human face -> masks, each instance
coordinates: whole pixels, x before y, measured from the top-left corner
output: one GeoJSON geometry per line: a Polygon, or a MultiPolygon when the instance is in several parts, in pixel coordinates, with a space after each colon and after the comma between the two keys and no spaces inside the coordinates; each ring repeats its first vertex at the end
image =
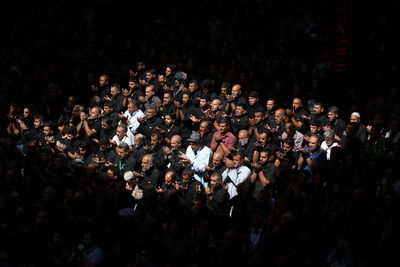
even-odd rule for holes
{"type": "Polygon", "coordinates": [[[204,135],[208,133],[209,131],[208,126],[209,122],[204,121],[202,122],[201,123],[199,129],[201,135],[204,135]]]}
{"type": "Polygon", "coordinates": [[[68,140],[72,140],[74,137],[74,135],[72,134],[67,134],[66,137],[68,140]]]}
{"type": "Polygon", "coordinates": [[[237,96],[241,93],[241,89],[240,85],[234,85],[232,88],[232,94],[233,96],[237,96]]]}
{"type": "Polygon", "coordinates": [[[268,156],[268,152],[261,152],[260,155],[260,161],[264,163],[267,163],[269,160],[268,156]]]}
{"type": "Polygon", "coordinates": [[[258,98],[254,97],[248,97],[248,101],[251,106],[252,106],[256,104],[258,100],[258,98]]]}
{"type": "Polygon", "coordinates": [[[241,145],[245,145],[247,144],[249,139],[248,134],[243,132],[239,132],[238,138],[241,145]]]}
{"type": "Polygon", "coordinates": [[[268,141],[268,137],[266,133],[263,133],[259,135],[259,137],[258,142],[259,142],[265,146],[265,145],[268,141]]]}
{"type": "Polygon", "coordinates": [[[152,80],[155,76],[156,75],[149,72],[146,72],[146,77],[147,81],[148,81],[152,80]]]}
{"type": "Polygon", "coordinates": [[[190,182],[190,176],[186,175],[182,175],[182,181],[187,184],[190,182]]]}
{"type": "Polygon", "coordinates": [[[222,87],[221,90],[221,94],[225,95],[228,94],[228,88],[226,87],[222,87]]]}
{"type": "Polygon", "coordinates": [[[220,130],[222,133],[226,133],[228,131],[229,127],[227,124],[228,123],[223,122],[221,123],[219,123],[220,130]]]}
{"type": "Polygon", "coordinates": [[[220,182],[218,178],[219,177],[211,176],[210,181],[211,188],[213,189],[219,186],[220,184],[220,182]]]}
{"type": "Polygon", "coordinates": [[[213,155],[212,162],[214,166],[218,166],[222,165],[223,161],[223,154],[219,154],[217,153],[213,155]]]}
{"type": "Polygon", "coordinates": [[[135,145],[140,145],[142,143],[142,139],[138,137],[140,136],[136,135],[134,137],[134,141],[135,145]]]}
{"type": "Polygon", "coordinates": [[[30,109],[28,108],[24,108],[23,112],[23,116],[24,118],[28,118],[31,114],[30,109]]]}
{"type": "Polygon", "coordinates": [[[274,109],[275,104],[273,100],[268,100],[266,105],[267,111],[270,111],[274,109]]]}
{"type": "Polygon", "coordinates": [[[173,181],[172,174],[173,173],[168,172],[167,174],[166,172],[164,179],[164,183],[168,185],[171,185],[173,181]]]}
{"type": "Polygon", "coordinates": [[[128,104],[128,110],[130,114],[131,112],[131,114],[137,110],[137,107],[136,106],[132,104],[128,104]]]}
{"type": "Polygon", "coordinates": [[[146,111],[146,115],[147,119],[151,119],[156,116],[156,110],[154,109],[147,109],[146,111]]]}
{"type": "Polygon", "coordinates": [[[134,90],[136,86],[137,85],[133,82],[130,82],[129,81],[128,86],[130,90],[134,90]]]}
{"type": "Polygon", "coordinates": [[[321,105],[314,105],[313,108],[313,113],[319,115],[317,114],[321,114],[323,111],[323,107],[322,109],[321,105]]]}
{"type": "Polygon", "coordinates": [[[328,116],[328,118],[330,121],[334,121],[338,116],[338,114],[332,112],[328,112],[327,114],[328,116]]]}
{"type": "Polygon", "coordinates": [[[245,109],[241,106],[236,106],[235,114],[236,116],[240,116],[244,114],[245,113],[245,109]]]}
{"type": "Polygon", "coordinates": [[[124,129],[121,127],[117,127],[116,132],[116,134],[119,139],[120,140],[121,140],[125,137],[125,133],[126,133],[124,129]]]}
{"type": "Polygon", "coordinates": [[[318,138],[314,136],[313,136],[311,137],[310,137],[309,141],[309,145],[311,149],[312,150],[316,150],[318,148],[319,144],[318,138]]]}
{"type": "Polygon", "coordinates": [[[110,91],[112,96],[116,96],[119,92],[119,89],[115,87],[111,87],[110,91]]]}
{"type": "Polygon", "coordinates": [[[207,104],[207,103],[206,99],[200,99],[199,106],[201,108],[205,107],[207,104]]]}
{"type": "Polygon", "coordinates": [[[310,128],[310,132],[312,135],[316,135],[317,134],[319,129],[318,128],[317,126],[311,125],[310,128]]]}
{"type": "Polygon", "coordinates": [[[112,112],[112,108],[108,106],[104,106],[103,108],[104,112],[104,114],[110,114],[112,112]]]}
{"type": "Polygon", "coordinates": [[[92,108],[90,112],[90,116],[89,117],[90,119],[94,119],[98,118],[100,114],[99,115],[99,110],[96,108],[92,108]]]}
{"type": "Polygon", "coordinates": [[[172,72],[171,68],[167,67],[165,71],[166,76],[170,76],[172,73],[172,72]]]}
{"type": "Polygon", "coordinates": [[[284,116],[283,112],[279,111],[278,109],[275,113],[275,121],[276,123],[280,123],[284,120],[284,116]]]}
{"type": "Polygon", "coordinates": [[[221,103],[222,102],[218,99],[214,99],[211,103],[211,111],[216,112],[220,109],[221,103]]]}
{"type": "Polygon", "coordinates": [[[143,171],[147,171],[151,168],[153,164],[150,159],[149,157],[143,157],[141,165],[143,171]]]}
{"type": "Polygon", "coordinates": [[[255,112],[254,117],[256,124],[257,124],[261,123],[264,119],[265,115],[263,112],[255,112]]]}
{"type": "Polygon", "coordinates": [[[301,108],[302,104],[301,100],[298,98],[294,98],[292,104],[293,111],[294,110],[299,110],[297,109],[301,108]]]}
{"type": "Polygon", "coordinates": [[[333,142],[333,138],[329,138],[325,137],[324,139],[328,145],[331,145],[333,142]]]}
{"type": "Polygon", "coordinates": [[[293,147],[286,143],[284,143],[283,146],[283,150],[285,154],[290,153],[288,152],[292,151],[293,147]]]}
{"type": "Polygon", "coordinates": [[[104,76],[100,76],[99,79],[99,86],[101,87],[106,85],[107,83],[108,85],[108,81],[106,77],[104,76]]]}
{"type": "Polygon", "coordinates": [[[199,143],[193,142],[191,142],[189,143],[193,151],[197,150],[199,147],[199,143]]]}
{"type": "Polygon", "coordinates": [[[46,136],[51,136],[53,134],[53,130],[51,130],[51,128],[47,126],[46,125],[43,129],[43,134],[46,136]]]}
{"type": "Polygon", "coordinates": [[[198,86],[197,87],[196,83],[189,83],[189,84],[188,88],[190,92],[193,92],[197,90],[198,86]]]}
{"type": "Polygon", "coordinates": [[[181,144],[181,142],[179,142],[178,138],[172,137],[171,139],[171,143],[170,143],[172,148],[176,150],[180,148],[181,144]]]}
{"type": "Polygon", "coordinates": [[[34,122],[34,128],[36,129],[40,127],[40,126],[44,124],[38,119],[35,119],[34,122]]]}
{"type": "Polygon", "coordinates": [[[149,98],[153,96],[154,94],[154,92],[152,88],[150,87],[146,87],[145,92],[146,99],[147,98],[149,98]]]}
{"type": "Polygon", "coordinates": [[[173,99],[172,98],[170,94],[164,94],[163,100],[163,104],[165,105],[171,103],[173,99]]]}
{"type": "Polygon", "coordinates": [[[183,94],[182,97],[182,102],[184,105],[188,103],[190,99],[189,95],[185,94],[183,94]]]}
{"type": "Polygon", "coordinates": [[[351,115],[350,118],[350,122],[357,123],[361,122],[360,121],[360,118],[359,117],[355,115],[351,115]]]}
{"type": "Polygon", "coordinates": [[[151,136],[151,142],[150,142],[152,146],[152,147],[156,147],[159,143],[159,140],[157,136],[151,136]]]}
{"type": "Polygon", "coordinates": [[[243,164],[243,160],[240,155],[237,155],[233,157],[233,160],[235,168],[238,168],[242,166],[243,164]]]}
{"type": "Polygon", "coordinates": [[[167,126],[171,126],[174,122],[174,121],[171,116],[167,115],[166,115],[164,119],[165,123],[167,126]]]}
{"type": "Polygon", "coordinates": [[[118,148],[118,146],[116,150],[118,155],[120,159],[124,159],[129,153],[129,150],[125,150],[124,148],[118,148]]]}

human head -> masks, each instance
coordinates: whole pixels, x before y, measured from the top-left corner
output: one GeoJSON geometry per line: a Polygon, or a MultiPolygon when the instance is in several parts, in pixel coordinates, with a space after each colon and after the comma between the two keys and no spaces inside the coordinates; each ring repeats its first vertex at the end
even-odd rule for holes
{"type": "Polygon", "coordinates": [[[215,166],[219,166],[223,164],[224,153],[219,151],[220,152],[215,152],[213,155],[212,162],[214,167],[215,166]]]}
{"type": "Polygon", "coordinates": [[[241,116],[246,113],[246,106],[243,104],[238,104],[237,106],[236,104],[235,115],[237,116],[241,116]]]}
{"type": "Polygon", "coordinates": [[[286,154],[293,150],[294,146],[294,139],[291,137],[287,137],[283,142],[283,143],[282,147],[285,154],[286,154]]]}
{"type": "Polygon", "coordinates": [[[284,121],[286,118],[286,112],[285,110],[280,108],[275,111],[275,121],[276,123],[280,123],[284,121]]]}
{"type": "Polygon", "coordinates": [[[220,110],[221,108],[221,100],[219,98],[215,98],[217,99],[212,100],[211,105],[211,111],[216,112],[220,110]]]}
{"type": "Polygon", "coordinates": [[[89,118],[92,119],[97,119],[101,114],[101,108],[98,106],[96,106],[92,108],[90,112],[89,118]]]}
{"type": "Polygon", "coordinates": [[[210,132],[211,132],[211,127],[212,125],[210,121],[206,120],[205,120],[201,122],[199,127],[199,131],[202,137],[203,136],[204,136],[210,132]]]}
{"type": "Polygon", "coordinates": [[[323,135],[324,139],[328,145],[331,145],[332,144],[334,140],[335,134],[334,130],[330,129],[328,130],[326,130],[323,135]]]}
{"type": "Polygon", "coordinates": [[[111,85],[110,92],[112,96],[115,96],[119,94],[121,90],[121,88],[120,84],[116,83],[115,83],[111,85]]]}
{"type": "Polygon", "coordinates": [[[123,159],[128,156],[130,152],[129,149],[129,145],[123,142],[122,142],[117,146],[116,150],[118,155],[120,159],[123,159]]]}
{"type": "Polygon", "coordinates": [[[99,79],[99,86],[101,87],[107,85],[109,82],[109,76],[105,74],[104,74],[100,76],[99,79]]]}
{"type": "Polygon", "coordinates": [[[44,122],[44,116],[40,115],[36,115],[35,117],[34,115],[34,128],[37,129],[42,126],[43,126],[44,122]]]}
{"type": "Polygon", "coordinates": [[[338,108],[335,106],[331,106],[328,110],[327,115],[328,117],[331,122],[335,121],[338,117],[338,108]]]}
{"type": "Polygon", "coordinates": [[[153,165],[153,155],[151,154],[147,154],[143,156],[141,166],[143,171],[147,171],[151,169],[153,165]]]}
{"type": "Polygon", "coordinates": [[[360,123],[360,113],[356,112],[353,112],[350,116],[350,122],[355,123],[360,123]]]}
{"type": "Polygon", "coordinates": [[[225,133],[229,131],[229,121],[224,118],[223,118],[219,121],[218,126],[219,124],[219,130],[222,132],[220,133],[225,133]]]}
{"type": "Polygon", "coordinates": [[[214,189],[218,187],[222,182],[222,180],[221,175],[217,172],[215,172],[211,174],[210,179],[210,185],[212,189],[214,189]]]}
{"type": "Polygon", "coordinates": [[[312,135],[309,139],[309,145],[312,151],[313,149],[313,151],[319,148],[319,139],[317,135],[312,135]]]}
{"type": "Polygon", "coordinates": [[[254,105],[259,101],[259,93],[257,91],[254,91],[250,92],[250,93],[248,97],[248,101],[249,105],[253,106],[254,105]]]}
{"type": "Polygon", "coordinates": [[[148,106],[150,107],[147,107],[146,112],[146,117],[147,119],[151,119],[157,115],[157,112],[156,107],[152,106],[148,106]]]}
{"type": "Polygon", "coordinates": [[[288,122],[286,123],[285,124],[285,132],[287,135],[288,136],[293,136],[295,134],[296,130],[293,124],[294,123],[288,122]]]}
{"type": "Polygon", "coordinates": [[[114,106],[112,101],[106,101],[105,103],[104,101],[103,110],[105,115],[107,115],[113,112],[114,106]]]}
{"type": "Polygon", "coordinates": [[[292,108],[293,110],[297,110],[301,108],[302,106],[302,100],[300,98],[296,97],[295,97],[292,102],[292,108]]]}
{"type": "Polygon", "coordinates": [[[49,121],[45,123],[44,122],[43,133],[46,136],[50,136],[54,135],[55,127],[54,123],[50,121],[49,121]]]}
{"type": "Polygon", "coordinates": [[[324,112],[324,107],[322,102],[315,102],[313,106],[313,113],[318,115],[324,112]]]}
{"type": "Polygon", "coordinates": [[[156,76],[156,72],[155,69],[150,69],[146,70],[146,80],[149,81],[153,80],[156,76]]]}
{"type": "Polygon", "coordinates": [[[166,105],[170,103],[173,103],[174,98],[173,97],[173,93],[168,91],[166,92],[164,92],[163,99],[163,105],[166,105]]]}
{"type": "Polygon", "coordinates": [[[189,183],[193,178],[193,171],[189,168],[185,168],[182,172],[182,179],[184,183],[189,183]]]}
{"type": "Polygon", "coordinates": [[[241,167],[243,165],[244,161],[244,157],[242,153],[238,152],[236,153],[235,153],[233,157],[234,167],[237,168],[241,167]]]}
{"type": "Polygon", "coordinates": [[[163,140],[163,139],[162,135],[158,132],[153,132],[151,135],[150,140],[151,138],[151,146],[154,148],[161,144],[163,140]]]}
{"type": "Polygon", "coordinates": [[[176,173],[173,171],[167,171],[164,177],[164,183],[168,185],[172,185],[175,182],[176,178],[176,173]]]}
{"type": "Polygon", "coordinates": [[[131,112],[131,114],[136,111],[138,110],[138,105],[136,100],[133,100],[129,101],[127,107],[130,114],[131,112]]]}
{"type": "Polygon", "coordinates": [[[155,85],[147,85],[145,89],[145,97],[148,99],[154,96],[155,95],[154,86],[155,85]]]}
{"type": "Polygon", "coordinates": [[[127,129],[127,126],[126,125],[121,123],[122,124],[119,124],[116,130],[116,135],[120,141],[121,140],[126,136],[127,129]]]}
{"type": "Polygon", "coordinates": [[[249,140],[250,135],[249,134],[248,130],[242,129],[244,130],[239,131],[238,137],[239,143],[243,146],[247,144],[249,140]]]}
{"type": "Polygon", "coordinates": [[[268,112],[270,112],[274,110],[275,110],[276,106],[276,100],[273,98],[271,98],[267,100],[266,104],[266,108],[268,112]]]}
{"type": "Polygon", "coordinates": [[[231,89],[232,96],[236,97],[237,96],[241,94],[241,88],[242,88],[240,84],[236,84],[232,86],[232,91],[231,89]]]}
{"type": "Polygon", "coordinates": [[[169,114],[165,114],[164,119],[164,121],[166,125],[166,126],[170,127],[169,126],[173,125],[176,119],[176,115],[173,113],[167,113],[169,114]]]}
{"type": "Polygon", "coordinates": [[[265,113],[261,111],[256,111],[254,114],[254,119],[257,125],[263,121],[264,121],[265,117],[265,113]]]}
{"type": "Polygon", "coordinates": [[[175,136],[172,136],[170,142],[172,149],[178,150],[181,146],[182,144],[182,140],[181,136],[177,135],[173,135],[175,136]]]}
{"type": "Polygon", "coordinates": [[[191,93],[195,92],[198,89],[199,85],[197,80],[191,80],[189,83],[188,88],[191,93]]]}

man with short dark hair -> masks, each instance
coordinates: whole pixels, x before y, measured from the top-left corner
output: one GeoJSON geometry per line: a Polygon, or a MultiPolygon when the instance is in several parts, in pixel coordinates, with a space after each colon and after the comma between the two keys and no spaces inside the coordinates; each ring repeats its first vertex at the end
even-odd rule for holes
{"type": "Polygon", "coordinates": [[[336,141],[340,141],[347,126],[346,122],[340,118],[339,117],[338,111],[339,109],[335,106],[331,106],[328,110],[327,114],[328,116],[329,121],[329,125],[322,127],[324,131],[331,129],[335,130],[335,139],[336,141]]]}
{"type": "Polygon", "coordinates": [[[214,133],[213,139],[210,147],[213,152],[222,152],[226,155],[224,156],[229,156],[231,152],[231,149],[236,145],[237,141],[237,140],[236,136],[232,134],[233,133],[229,131],[230,126],[229,121],[225,119],[221,119],[219,123],[219,130],[214,133]]]}

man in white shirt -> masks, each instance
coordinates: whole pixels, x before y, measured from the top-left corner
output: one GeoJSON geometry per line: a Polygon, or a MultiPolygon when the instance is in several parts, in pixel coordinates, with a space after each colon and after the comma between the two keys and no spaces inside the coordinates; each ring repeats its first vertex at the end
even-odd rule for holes
{"type": "Polygon", "coordinates": [[[206,187],[208,187],[208,183],[204,181],[203,177],[206,172],[206,166],[208,166],[210,161],[212,157],[212,152],[210,148],[206,146],[201,146],[201,138],[199,133],[192,133],[188,141],[190,145],[188,147],[185,154],[182,152],[180,152],[179,157],[181,159],[181,163],[190,166],[194,173],[194,178],[200,182],[206,187]]]}
{"type": "Polygon", "coordinates": [[[134,139],[133,138],[136,133],[137,128],[140,126],[140,121],[139,123],[138,118],[144,118],[145,116],[144,112],[138,108],[138,104],[136,100],[133,100],[128,103],[127,108],[128,108],[123,115],[119,114],[120,120],[121,118],[120,124],[122,123],[126,124],[128,128],[127,133],[127,134],[132,141],[134,139]]]}
{"type": "Polygon", "coordinates": [[[251,173],[251,171],[248,167],[243,165],[244,159],[242,153],[237,153],[233,156],[233,160],[226,159],[226,164],[227,168],[222,174],[223,182],[226,187],[231,199],[238,194],[237,191],[237,187],[249,177],[251,173]]]}
{"type": "Polygon", "coordinates": [[[116,145],[117,146],[121,143],[123,142],[129,145],[130,148],[133,144],[133,139],[130,138],[127,134],[127,127],[125,124],[121,124],[119,125],[118,125],[116,130],[116,134],[112,139],[112,143],[116,145]]]}

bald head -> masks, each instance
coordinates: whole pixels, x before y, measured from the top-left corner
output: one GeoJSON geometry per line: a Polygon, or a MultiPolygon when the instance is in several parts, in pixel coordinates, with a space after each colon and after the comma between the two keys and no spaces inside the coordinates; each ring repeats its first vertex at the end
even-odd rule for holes
{"type": "Polygon", "coordinates": [[[181,144],[182,144],[182,140],[181,136],[177,135],[173,135],[175,136],[172,136],[170,143],[171,141],[171,147],[177,149],[175,148],[180,148],[181,144]]]}
{"type": "Polygon", "coordinates": [[[280,108],[275,111],[275,121],[276,123],[280,123],[285,120],[286,116],[286,111],[284,109],[280,108]]]}
{"type": "Polygon", "coordinates": [[[224,153],[222,152],[215,152],[213,156],[213,157],[212,161],[214,166],[218,166],[222,165],[224,156],[224,153]]]}

